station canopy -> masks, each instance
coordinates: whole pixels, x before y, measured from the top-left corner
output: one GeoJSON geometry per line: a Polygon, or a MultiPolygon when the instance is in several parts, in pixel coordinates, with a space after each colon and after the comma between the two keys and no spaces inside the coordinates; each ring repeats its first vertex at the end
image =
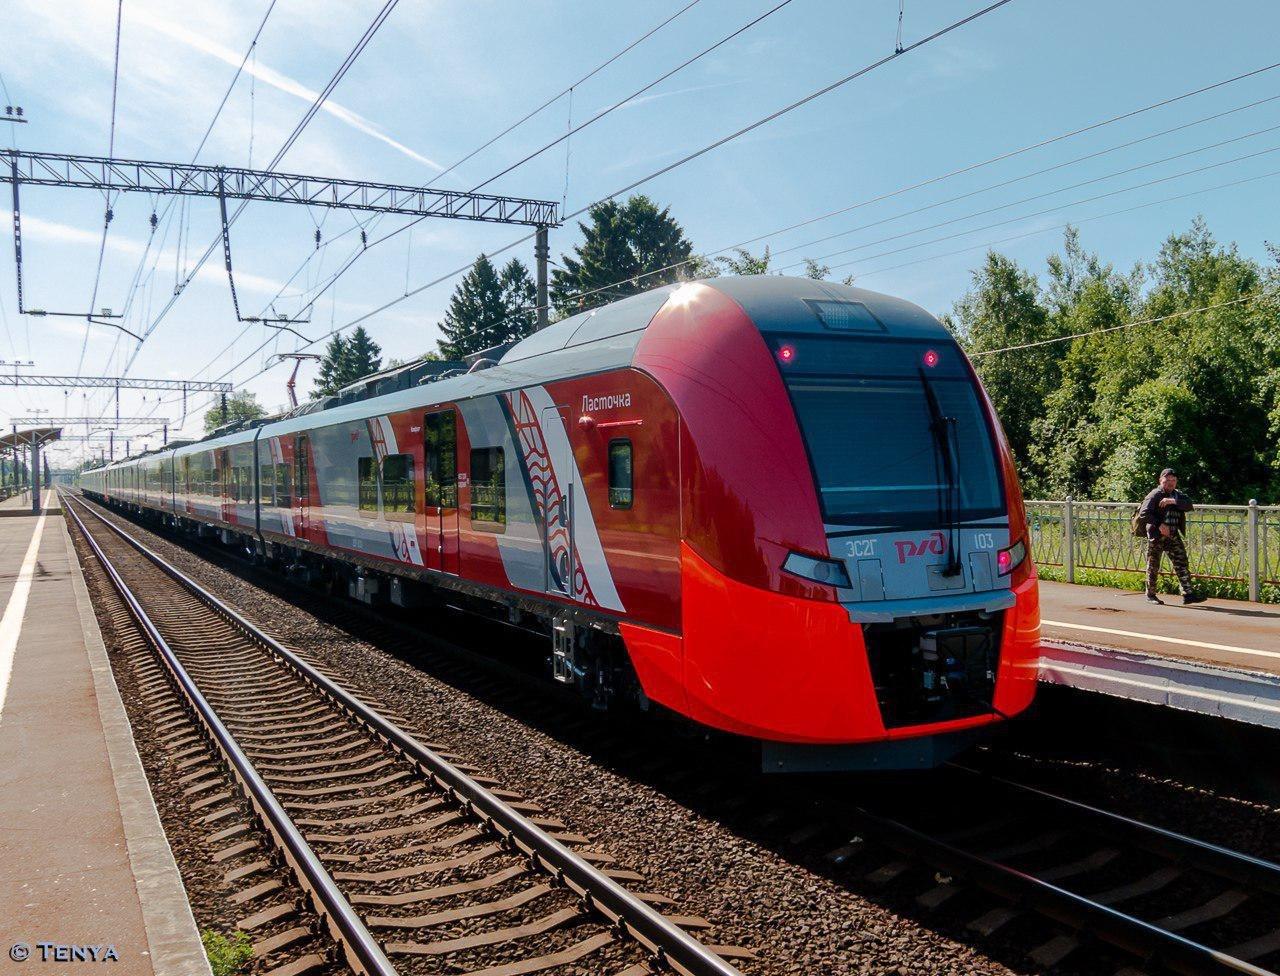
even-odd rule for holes
{"type": "Polygon", "coordinates": [[[44,427],[17,431],[0,435],[0,449],[13,449],[40,446],[61,439],[62,427],[44,427]]]}

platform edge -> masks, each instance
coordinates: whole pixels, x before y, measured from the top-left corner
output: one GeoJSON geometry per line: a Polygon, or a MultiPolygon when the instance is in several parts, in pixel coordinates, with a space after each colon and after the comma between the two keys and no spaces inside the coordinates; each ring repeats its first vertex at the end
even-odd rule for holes
{"type": "Polygon", "coordinates": [[[131,868],[137,888],[152,968],[156,976],[212,976],[181,876],[166,838],[136,746],[131,726],[113,674],[77,554],[64,518],[58,519],[70,559],[72,584],[93,678],[104,737],[113,774],[131,868]]]}

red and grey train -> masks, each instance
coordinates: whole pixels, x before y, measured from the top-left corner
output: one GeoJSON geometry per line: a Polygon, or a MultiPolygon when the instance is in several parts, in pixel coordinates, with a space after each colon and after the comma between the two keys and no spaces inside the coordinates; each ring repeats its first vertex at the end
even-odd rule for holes
{"type": "Polygon", "coordinates": [[[1039,652],[1038,587],[1013,460],[992,406],[961,348],[933,316],[899,298],[808,279],[755,275],[665,286],[558,322],[469,370],[409,385],[387,376],[269,422],[84,472],[79,487],[101,500],[154,512],[247,546],[271,563],[341,581],[355,597],[409,606],[461,601],[547,634],[551,674],[604,704],[625,697],[655,703],[704,725],[760,741],[766,769],[904,768],[938,762],[1032,703],[1039,652]]]}

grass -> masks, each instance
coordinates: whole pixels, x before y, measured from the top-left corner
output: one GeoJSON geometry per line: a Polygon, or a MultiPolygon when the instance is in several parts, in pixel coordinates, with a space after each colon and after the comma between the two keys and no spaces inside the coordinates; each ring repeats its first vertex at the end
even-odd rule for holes
{"type": "Polygon", "coordinates": [[[251,940],[246,932],[238,931],[229,936],[208,928],[202,934],[202,942],[214,976],[235,976],[247,972],[253,955],[251,940]]]}
{"type": "MultiPolygon", "coordinates": [[[[1131,536],[1128,521],[1133,508],[1079,502],[1075,509],[1076,583],[1136,590],[1144,589],[1146,542],[1131,536]]],[[[1209,596],[1248,600],[1247,569],[1249,558],[1245,512],[1206,507],[1188,514],[1186,545],[1197,588],[1209,596]]],[[[1043,579],[1064,580],[1064,530],[1061,506],[1038,505],[1029,503],[1032,551],[1043,579]]],[[[1280,521],[1274,508],[1262,510],[1259,527],[1260,561],[1264,581],[1259,595],[1262,602],[1280,603],[1280,586],[1274,581],[1280,562],[1280,521]]],[[[1178,591],[1173,574],[1162,574],[1158,589],[1169,594],[1178,591]]]]}
{"type": "MultiPolygon", "coordinates": [[[[1145,590],[1145,574],[1141,572],[1076,568],[1074,583],[1079,584],[1137,591],[1145,590]]],[[[1207,596],[1225,599],[1248,600],[1248,585],[1243,581],[1198,577],[1192,576],[1197,590],[1207,596]]],[[[1064,567],[1059,566],[1037,565],[1037,571],[1041,579],[1052,581],[1065,582],[1066,576],[1064,567]]],[[[1280,604],[1280,586],[1264,583],[1260,587],[1259,602],[1280,604]]],[[[1179,591],[1176,579],[1171,573],[1162,573],[1157,582],[1157,592],[1176,595],[1179,591]]]]}

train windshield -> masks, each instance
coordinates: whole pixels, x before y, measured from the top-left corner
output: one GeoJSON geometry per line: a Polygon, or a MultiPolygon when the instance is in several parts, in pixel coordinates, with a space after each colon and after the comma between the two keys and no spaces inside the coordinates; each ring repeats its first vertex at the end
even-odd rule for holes
{"type": "Polygon", "coordinates": [[[997,457],[978,394],[958,348],[950,342],[771,337],[772,347],[793,402],[819,487],[824,518],[828,523],[908,529],[939,524],[941,520],[967,522],[1005,514],[997,457]]]}

